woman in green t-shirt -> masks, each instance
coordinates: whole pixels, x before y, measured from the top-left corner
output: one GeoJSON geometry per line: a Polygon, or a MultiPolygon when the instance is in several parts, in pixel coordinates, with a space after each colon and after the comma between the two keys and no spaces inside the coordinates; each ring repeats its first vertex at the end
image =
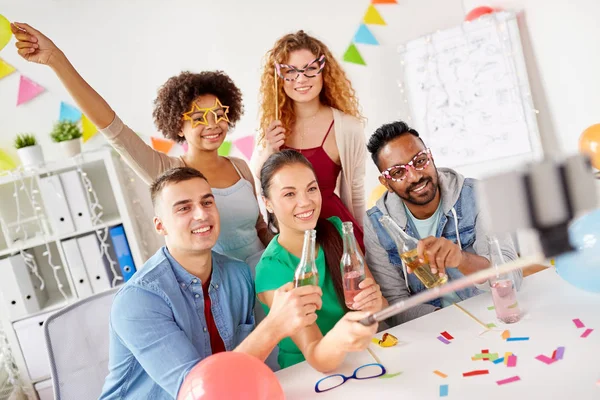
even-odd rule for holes
{"type": "MultiPolygon", "coordinates": [[[[278,359],[280,366],[284,368],[306,360],[316,369],[322,372],[333,370],[341,364],[347,352],[365,350],[376,331],[376,326],[366,327],[356,322],[370,313],[380,311],[387,303],[365,264],[366,279],[358,286],[363,290],[354,298],[352,309],[359,312],[348,312],[344,299],[340,264],[343,248],[341,231],[343,222],[336,216],[326,220],[319,218],[322,200],[312,165],[302,154],[293,150],[284,150],[270,156],[261,169],[261,186],[266,207],[269,214],[269,227],[280,232],[271,242],[263,254],[256,268],[256,291],[262,306],[268,315],[275,290],[284,284],[293,281],[295,269],[299,263],[303,245],[304,231],[311,229],[316,229],[317,255],[315,261],[319,275],[319,285],[322,290],[322,307],[316,311],[317,323],[303,329],[297,334],[280,342],[278,359]]],[[[314,307],[306,312],[314,312],[314,307]]]]}

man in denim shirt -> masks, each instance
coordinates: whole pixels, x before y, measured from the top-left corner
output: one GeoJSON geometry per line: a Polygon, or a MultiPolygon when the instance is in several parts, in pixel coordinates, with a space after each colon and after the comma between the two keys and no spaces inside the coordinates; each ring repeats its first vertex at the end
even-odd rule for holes
{"type": "Polygon", "coordinates": [[[239,351],[255,356],[264,361],[279,341],[316,321],[315,309],[321,305],[320,288],[312,286],[293,289],[291,283],[277,290],[276,297],[277,305],[255,330],[253,312],[255,295],[250,270],[245,263],[211,251],[219,234],[219,216],[209,184],[201,173],[191,168],[175,168],[164,173],[151,185],[151,195],[155,210],[154,224],[156,231],[165,237],[166,247],[161,248],[124,286],[115,296],[110,318],[109,374],[105,382],[101,399],[175,399],[186,374],[201,360],[219,351],[239,351]]]}
{"type": "MultiPolygon", "coordinates": [[[[364,236],[367,263],[385,298],[392,304],[407,298],[412,293],[417,293],[427,289],[402,262],[396,245],[378,220],[381,216],[388,215],[409,235],[419,240],[418,251],[421,258],[427,256],[433,273],[446,274],[451,281],[489,267],[489,252],[485,230],[479,217],[479,210],[476,203],[475,180],[464,177],[455,171],[447,168],[436,168],[431,152],[425,145],[417,132],[402,121],[385,124],[374,132],[367,146],[381,174],[378,180],[387,188],[386,192],[367,213],[364,223],[364,236]]],[[[396,325],[475,295],[487,286],[486,282],[468,287],[428,303],[410,309],[391,318],[388,322],[396,325]]],[[[509,237],[499,238],[501,250],[506,261],[518,258],[509,237]]],[[[522,275],[521,271],[515,276],[516,286],[520,286],[522,275]]]]}

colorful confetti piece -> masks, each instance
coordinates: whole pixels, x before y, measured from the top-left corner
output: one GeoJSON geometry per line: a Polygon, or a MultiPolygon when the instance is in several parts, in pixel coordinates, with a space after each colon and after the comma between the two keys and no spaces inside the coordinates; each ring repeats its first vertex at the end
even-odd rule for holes
{"type": "Polygon", "coordinates": [[[507,342],[518,341],[528,341],[529,339],[529,337],[510,337],[506,339],[507,342]]]}
{"type": "Polygon", "coordinates": [[[463,377],[468,377],[480,375],[484,375],[489,374],[489,370],[473,370],[475,371],[471,371],[463,373],[463,377]]]}
{"type": "Polygon", "coordinates": [[[489,349],[483,349],[482,348],[481,353],[486,354],[487,354],[489,353],[489,349]]]}
{"type": "Polygon", "coordinates": [[[500,357],[502,358],[499,358],[495,360],[493,360],[494,365],[495,364],[498,364],[503,363],[504,359],[504,357],[500,357]]]}
{"type": "Polygon", "coordinates": [[[513,304],[508,306],[509,309],[516,308],[518,307],[518,302],[516,302],[513,304]]]}
{"type": "Polygon", "coordinates": [[[506,352],[503,358],[503,361],[504,365],[507,365],[508,361],[508,358],[514,353],[510,352],[506,352]]]}
{"type": "Polygon", "coordinates": [[[398,339],[393,335],[388,333],[384,333],[381,340],[374,338],[372,340],[373,343],[378,345],[382,347],[392,347],[398,344],[398,339]]]}
{"type": "Polygon", "coordinates": [[[581,338],[586,338],[590,335],[589,334],[593,332],[593,329],[589,328],[590,329],[586,329],[586,330],[581,336],[581,338]]]}
{"type": "Polygon", "coordinates": [[[396,377],[402,374],[402,372],[397,372],[399,373],[387,374],[383,375],[378,378],[382,379],[387,379],[396,377]]]}
{"type": "Polygon", "coordinates": [[[440,385],[439,391],[439,395],[440,397],[444,397],[448,396],[448,385],[446,384],[442,385],[440,385]]]}
{"type": "Polygon", "coordinates": [[[515,367],[517,363],[517,356],[513,355],[512,355],[508,357],[507,367],[515,367]]]}
{"type": "Polygon", "coordinates": [[[563,346],[557,348],[553,357],[553,359],[558,360],[562,360],[564,355],[565,347],[561,347],[563,346]]]}
{"type": "Polygon", "coordinates": [[[448,340],[453,340],[454,338],[446,331],[442,332],[441,331],[441,335],[448,340]]]}
{"type": "Polygon", "coordinates": [[[490,323],[486,324],[486,327],[491,329],[492,328],[496,328],[497,326],[493,323],[490,323]]]}
{"type": "Polygon", "coordinates": [[[584,328],[585,326],[581,320],[577,318],[572,320],[577,328],[584,328]]]}
{"type": "Polygon", "coordinates": [[[488,306],[487,309],[490,310],[490,311],[495,309],[495,306],[488,306]]]}
{"type": "Polygon", "coordinates": [[[438,336],[437,339],[441,341],[441,342],[446,344],[450,344],[451,342],[446,339],[442,336],[438,336]]]}
{"type": "Polygon", "coordinates": [[[510,332],[509,330],[505,330],[504,332],[503,330],[502,336],[501,334],[502,339],[506,340],[506,339],[510,338],[510,332]]]}
{"type": "Polygon", "coordinates": [[[447,378],[448,375],[445,374],[438,370],[434,370],[436,371],[433,371],[433,373],[441,377],[442,378],[447,378]]]}
{"type": "Polygon", "coordinates": [[[518,376],[514,376],[509,378],[501,380],[500,380],[496,382],[498,385],[502,385],[518,381],[520,381],[520,377],[518,376]]]}
{"type": "Polygon", "coordinates": [[[545,363],[545,364],[549,365],[555,362],[557,360],[553,359],[552,359],[544,355],[539,355],[534,358],[540,361],[545,363]]]}

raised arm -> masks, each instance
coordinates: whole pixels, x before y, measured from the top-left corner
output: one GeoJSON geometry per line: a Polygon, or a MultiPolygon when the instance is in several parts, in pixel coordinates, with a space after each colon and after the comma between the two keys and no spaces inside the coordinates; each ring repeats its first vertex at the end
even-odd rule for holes
{"type": "Polygon", "coordinates": [[[84,114],[100,129],[107,127],[114,120],[115,114],[108,104],[81,76],[75,69],[61,50],[47,37],[26,23],[11,23],[11,29],[17,40],[16,45],[19,54],[28,61],[49,66],[56,74],[84,114]]]}

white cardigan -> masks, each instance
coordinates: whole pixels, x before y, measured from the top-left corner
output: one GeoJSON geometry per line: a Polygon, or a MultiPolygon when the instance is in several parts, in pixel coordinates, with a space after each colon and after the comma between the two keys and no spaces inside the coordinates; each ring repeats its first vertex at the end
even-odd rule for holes
{"type": "MultiPolygon", "coordinates": [[[[366,147],[363,124],[358,119],[332,107],[334,123],[334,131],[342,168],[336,189],[343,203],[361,227],[365,213],[365,194],[364,190],[366,147]]],[[[250,165],[256,177],[260,177],[260,170],[267,157],[267,150],[255,142],[255,147],[250,165]]],[[[260,187],[260,182],[255,186],[260,187]]]]}

